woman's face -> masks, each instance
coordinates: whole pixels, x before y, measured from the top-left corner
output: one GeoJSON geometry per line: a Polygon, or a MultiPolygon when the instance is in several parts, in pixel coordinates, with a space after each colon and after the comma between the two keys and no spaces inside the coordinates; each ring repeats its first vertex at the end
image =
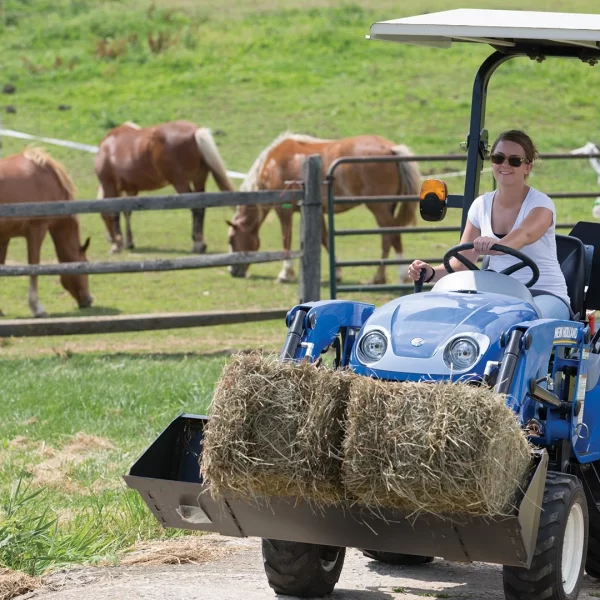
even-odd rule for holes
{"type": "Polygon", "coordinates": [[[525,152],[522,146],[515,142],[502,140],[496,146],[491,156],[496,155],[503,154],[505,158],[502,164],[496,164],[492,162],[493,173],[498,185],[506,185],[523,184],[525,179],[532,169],[532,164],[523,161],[520,165],[516,166],[509,165],[508,156],[514,156],[525,159],[525,152]]]}

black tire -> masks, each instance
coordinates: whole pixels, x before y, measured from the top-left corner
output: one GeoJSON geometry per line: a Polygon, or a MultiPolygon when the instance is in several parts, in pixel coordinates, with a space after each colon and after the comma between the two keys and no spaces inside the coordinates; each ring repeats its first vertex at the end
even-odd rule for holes
{"type": "Polygon", "coordinates": [[[267,539],[262,539],[262,546],[263,562],[269,585],[278,594],[301,597],[322,597],[331,593],[339,579],[343,567],[346,548],[267,539]]]}
{"type": "Polygon", "coordinates": [[[589,508],[589,531],[587,555],[585,569],[588,575],[597,579],[600,579],[600,512],[596,506],[591,505],[589,508]]]}
{"type": "Polygon", "coordinates": [[[428,556],[414,555],[388,552],[368,550],[362,550],[363,555],[369,558],[391,565],[414,565],[430,563],[434,560],[434,557],[428,556]]]}
{"type": "Polygon", "coordinates": [[[549,471],[547,477],[535,552],[530,569],[504,566],[503,571],[504,589],[506,600],[575,600],[579,594],[587,549],[588,535],[588,513],[586,497],[580,480],[575,477],[549,471]],[[572,524],[580,524],[576,535],[569,536],[574,545],[571,549],[565,548],[566,555],[573,557],[570,573],[563,574],[562,563],[567,523],[572,514],[572,524]],[[563,575],[570,578],[563,584],[563,575]],[[581,563],[577,572],[577,559],[581,563]]]}

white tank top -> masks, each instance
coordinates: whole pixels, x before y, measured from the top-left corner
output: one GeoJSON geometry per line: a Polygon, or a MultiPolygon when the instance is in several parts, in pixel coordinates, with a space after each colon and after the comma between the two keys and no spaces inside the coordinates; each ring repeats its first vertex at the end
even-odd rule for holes
{"type": "MultiPolygon", "coordinates": [[[[560,268],[557,257],[555,234],[556,210],[553,201],[545,194],[537,190],[530,188],[513,226],[513,230],[519,227],[523,221],[534,208],[542,207],[551,210],[553,216],[551,225],[539,240],[522,248],[521,252],[528,256],[537,264],[540,274],[539,278],[532,288],[538,290],[549,292],[570,302],[564,276],[560,268]]],[[[468,212],[468,218],[472,225],[481,231],[482,236],[499,238],[492,232],[491,219],[493,199],[496,191],[483,194],[474,200],[468,212]]],[[[502,254],[489,257],[489,268],[498,272],[518,262],[514,257],[502,254]]],[[[524,283],[528,282],[532,275],[531,269],[526,267],[512,274],[512,276],[524,283]]],[[[502,245],[502,238],[498,241],[502,245]]]]}

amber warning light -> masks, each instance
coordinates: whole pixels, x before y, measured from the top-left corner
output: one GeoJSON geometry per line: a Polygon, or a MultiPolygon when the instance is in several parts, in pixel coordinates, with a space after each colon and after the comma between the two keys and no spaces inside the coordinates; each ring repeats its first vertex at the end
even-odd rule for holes
{"type": "Polygon", "coordinates": [[[423,182],[420,193],[420,215],[426,221],[439,221],[443,220],[446,214],[448,192],[446,183],[443,180],[431,179],[423,182]]]}

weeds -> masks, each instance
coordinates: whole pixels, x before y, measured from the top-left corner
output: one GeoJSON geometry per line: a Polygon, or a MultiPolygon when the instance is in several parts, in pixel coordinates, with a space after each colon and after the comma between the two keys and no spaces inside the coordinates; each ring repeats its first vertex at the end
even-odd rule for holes
{"type": "Polygon", "coordinates": [[[0,524],[0,565],[35,576],[42,574],[50,568],[75,563],[95,561],[109,553],[117,545],[117,539],[107,535],[96,527],[92,518],[70,531],[59,530],[56,519],[50,512],[44,488],[31,492],[21,476],[12,488],[6,504],[0,507],[3,518],[0,524]]]}
{"type": "Polygon", "coordinates": [[[164,51],[170,46],[174,44],[174,40],[169,33],[163,32],[161,31],[156,37],[151,33],[148,34],[148,44],[150,49],[153,54],[159,54],[164,51]]]}

